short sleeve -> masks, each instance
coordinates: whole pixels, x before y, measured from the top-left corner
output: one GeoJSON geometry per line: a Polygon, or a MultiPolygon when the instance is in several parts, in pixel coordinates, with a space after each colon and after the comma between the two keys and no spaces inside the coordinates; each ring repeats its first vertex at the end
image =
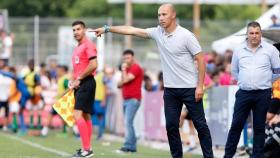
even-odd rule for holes
{"type": "Polygon", "coordinates": [[[97,56],[97,50],[95,44],[91,43],[88,43],[87,46],[86,52],[88,59],[91,59],[97,56]]]}
{"type": "Polygon", "coordinates": [[[69,80],[68,79],[64,79],[64,81],[63,85],[64,89],[67,89],[68,88],[68,84],[69,80]]]}
{"type": "Polygon", "coordinates": [[[194,34],[192,33],[188,35],[187,42],[187,48],[192,55],[195,55],[201,52],[202,52],[202,50],[201,46],[200,46],[198,41],[194,34]]]}
{"type": "Polygon", "coordinates": [[[157,27],[154,27],[150,28],[146,28],[145,30],[148,35],[148,38],[153,39],[157,38],[156,37],[158,28],[157,27]]]}
{"type": "Polygon", "coordinates": [[[130,69],[128,73],[130,73],[136,77],[137,75],[138,77],[141,72],[141,68],[135,64],[136,65],[133,65],[130,69]]]}

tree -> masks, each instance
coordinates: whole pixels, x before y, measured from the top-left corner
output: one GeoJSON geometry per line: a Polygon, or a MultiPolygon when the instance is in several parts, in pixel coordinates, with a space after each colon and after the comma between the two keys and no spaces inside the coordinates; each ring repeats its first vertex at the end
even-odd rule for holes
{"type": "Polygon", "coordinates": [[[38,1],[32,0],[4,0],[0,1],[0,6],[3,8],[7,8],[10,16],[31,16],[38,15],[43,17],[50,16],[56,16],[58,17],[65,16],[65,11],[66,13],[67,8],[71,7],[72,2],[77,0],[42,0],[38,1]]]}
{"type": "MultiPolygon", "coordinates": [[[[56,17],[103,17],[124,18],[124,4],[110,4],[105,0],[0,0],[0,6],[3,8],[7,8],[10,16],[20,16],[26,17],[31,16],[38,15],[42,17],[47,17],[51,16],[56,17]]],[[[256,5],[207,5],[203,4],[201,7],[201,19],[205,19],[232,20],[240,20],[255,19],[261,15],[261,11],[260,6],[256,5]]],[[[160,4],[133,4],[133,18],[140,18],[155,19],[157,16],[157,10],[160,4]]],[[[193,7],[192,5],[175,5],[177,12],[178,18],[183,19],[192,19],[193,11],[192,13],[193,7]]]]}

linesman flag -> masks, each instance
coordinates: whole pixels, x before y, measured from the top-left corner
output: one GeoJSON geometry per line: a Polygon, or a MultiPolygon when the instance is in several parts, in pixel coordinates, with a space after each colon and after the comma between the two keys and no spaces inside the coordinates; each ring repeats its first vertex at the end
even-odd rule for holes
{"type": "Polygon", "coordinates": [[[274,82],[272,86],[272,98],[280,99],[280,78],[279,78],[275,81],[274,82]]]}
{"type": "Polygon", "coordinates": [[[72,127],[74,124],[75,123],[74,118],[74,105],[75,103],[74,92],[73,90],[69,90],[66,94],[59,99],[58,100],[53,106],[53,107],[55,110],[62,118],[67,124],[68,126],[72,127]]]}

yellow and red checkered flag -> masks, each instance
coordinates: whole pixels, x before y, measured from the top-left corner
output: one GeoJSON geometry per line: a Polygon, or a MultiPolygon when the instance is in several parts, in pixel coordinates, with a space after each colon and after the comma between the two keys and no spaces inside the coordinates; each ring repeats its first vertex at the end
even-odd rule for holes
{"type": "Polygon", "coordinates": [[[75,123],[74,118],[73,111],[74,113],[74,105],[75,103],[74,92],[73,90],[69,90],[64,96],[59,99],[58,100],[53,106],[53,107],[55,110],[62,118],[67,124],[68,126],[72,127],[74,124],[75,123]]]}
{"type": "Polygon", "coordinates": [[[272,94],[273,98],[280,99],[280,79],[278,79],[275,81],[274,82],[272,86],[272,90],[273,90],[272,94]]]}

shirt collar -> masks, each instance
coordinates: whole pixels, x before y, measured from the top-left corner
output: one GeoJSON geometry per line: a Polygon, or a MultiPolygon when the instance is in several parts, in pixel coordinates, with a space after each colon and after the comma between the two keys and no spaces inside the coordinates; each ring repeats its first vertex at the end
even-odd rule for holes
{"type": "Polygon", "coordinates": [[[168,37],[171,37],[175,35],[180,26],[181,25],[177,24],[176,28],[173,32],[169,33],[165,32],[164,28],[163,30],[163,34],[168,37]]]}
{"type": "Polygon", "coordinates": [[[89,40],[85,37],[79,44],[80,45],[88,41],[89,40]]]}
{"type": "MultiPolygon", "coordinates": [[[[253,49],[249,48],[248,43],[248,42],[246,39],[243,44],[243,48],[250,51],[253,49]]],[[[261,42],[257,48],[256,50],[260,49],[258,48],[263,48],[263,43],[261,39],[261,42]]]]}

